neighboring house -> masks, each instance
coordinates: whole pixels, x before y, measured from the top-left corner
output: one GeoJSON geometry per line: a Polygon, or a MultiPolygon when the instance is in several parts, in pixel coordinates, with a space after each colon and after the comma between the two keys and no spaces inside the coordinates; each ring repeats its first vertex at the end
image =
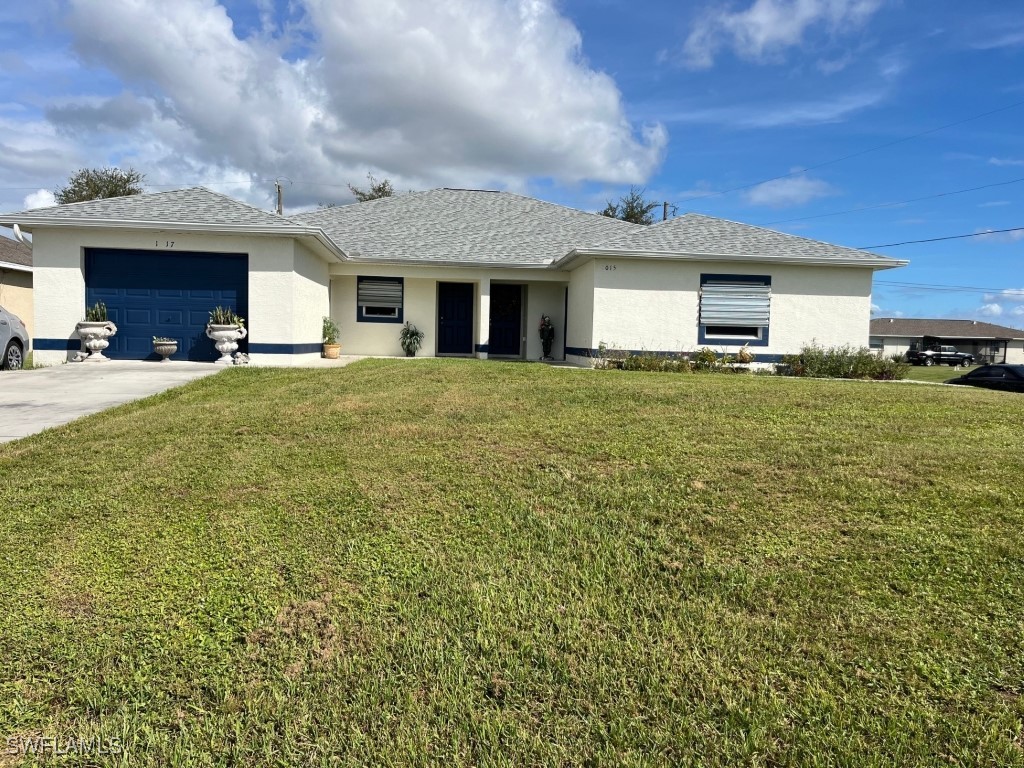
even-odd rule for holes
{"type": "Polygon", "coordinates": [[[886,355],[905,354],[913,344],[925,347],[936,345],[952,345],[962,352],[973,354],[977,363],[1003,363],[1024,364],[1024,330],[971,320],[892,318],[878,318],[871,321],[870,330],[870,347],[886,355]]]}
{"type": "Polygon", "coordinates": [[[32,249],[25,245],[12,239],[0,235],[0,306],[17,315],[25,323],[31,339],[34,325],[32,249]]]}
{"type": "Polygon", "coordinates": [[[200,187],[186,190],[86,202],[0,216],[0,223],[33,233],[36,303],[35,343],[39,362],[61,361],[80,346],[74,330],[87,305],[103,300],[119,330],[107,352],[111,357],[145,358],[154,334],[179,338],[181,358],[212,359],[216,353],[203,335],[207,312],[215,305],[232,305],[247,321],[249,336],[243,345],[254,361],[288,362],[319,354],[322,316],[329,314],[340,326],[343,352],[361,355],[401,355],[398,330],[408,320],[427,333],[420,354],[535,359],[542,354],[537,328],[542,315],[550,315],[556,328],[554,355],[585,366],[600,347],[670,353],[708,346],[725,353],[749,344],[762,362],[774,361],[813,340],[825,346],[867,343],[873,271],[905,265],[896,259],[692,213],[654,226],[636,225],[505,192],[439,189],[283,217],[265,212],[200,187]]]}

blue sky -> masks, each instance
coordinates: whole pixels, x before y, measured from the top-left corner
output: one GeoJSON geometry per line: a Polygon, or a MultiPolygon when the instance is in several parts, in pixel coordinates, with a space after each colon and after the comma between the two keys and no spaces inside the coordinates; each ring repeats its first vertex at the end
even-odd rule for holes
{"type": "MultiPolygon", "coordinates": [[[[593,211],[637,184],[682,212],[693,210],[856,247],[1024,227],[1024,12],[1017,4],[999,1],[775,0],[696,1],[540,0],[293,0],[289,3],[200,0],[43,0],[0,8],[0,210],[47,204],[49,192],[78,167],[128,164],[145,173],[152,191],[201,184],[269,209],[275,177],[282,177],[290,209],[350,200],[345,184],[365,182],[366,173],[392,178],[400,190],[450,186],[502,188],[593,211]],[[850,213],[839,212],[919,198],[929,199],[850,213]]],[[[880,316],[965,317],[1024,327],[1024,231],[877,249],[912,262],[908,268],[877,273],[874,300],[880,316]],[[965,286],[978,290],[936,290],[931,286],[965,286]]]]}

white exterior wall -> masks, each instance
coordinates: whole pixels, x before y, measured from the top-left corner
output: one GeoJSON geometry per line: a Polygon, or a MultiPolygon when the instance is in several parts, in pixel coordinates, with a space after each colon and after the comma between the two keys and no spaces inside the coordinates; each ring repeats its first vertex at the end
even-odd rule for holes
{"type": "MultiPolygon", "coordinates": [[[[342,263],[331,265],[331,317],[339,325],[342,354],[382,356],[404,356],[399,340],[400,323],[361,322],[357,320],[357,276],[403,277],[404,291],[403,320],[411,322],[426,334],[418,355],[428,357],[437,355],[437,299],[439,282],[461,282],[474,284],[474,346],[487,344],[490,298],[493,282],[524,284],[525,306],[523,332],[526,338],[526,359],[538,359],[541,355],[541,345],[537,331],[540,315],[549,313],[556,328],[556,338],[552,348],[554,357],[561,357],[564,326],[564,291],[570,275],[559,271],[540,269],[439,267],[342,263]]],[[[486,357],[488,353],[478,353],[478,357],[486,357]]]]}
{"type": "Polygon", "coordinates": [[[553,358],[562,360],[564,347],[566,285],[559,283],[531,283],[526,288],[526,313],[523,332],[526,340],[525,358],[529,360],[539,360],[544,352],[539,333],[539,326],[543,315],[550,316],[555,329],[551,352],[553,358]]]}
{"type": "MultiPolygon", "coordinates": [[[[754,262],[645,261],[634,259],[594,259],[593,349],[604,343],[610,348],[659,352],[691,352],[705,345],[721,352],[736,352],[741,345],[726,345],[713,342],[699,343],[698,336],[700,275],[705,274],[767,275],[771,276],[769,346],[750,346],[755,355],[792,354],[811,341],[827,347],[841,345],[868,346],[872,271],[868,269],[770,264],[754,262]]],[[[570,338],[575,333],[570,318],[570,338]]]]}
{"type": "MultiPolygon", "coordinates": [[[[923,337],[905,337],[883,336],[883,352],[886,356],[896,354],[906,354],[912,342],[920,343],[923,337]]],[[[1024,340],[1007,340],[1006,345],[1006,364],[1024,364],[1024,340]]],[[[987,344],[987,340],[971,340],[972,343],[987,344]]],[[[955,339],[949,342],[956,347],[957,343],[955,339]]],[[[963,346],[966,351],[970,351],[972,347],[963,346]]],[[[1000,348],[1004,342],[998,341],[1000,348]]]]}
{"type": "MultiPolygon", "coordinates": [[[[86,248],[114,248],[165,252],[169,254],[186,251],[248,254],[249,273],[247,326],[250,344],[281,344],[286,345],[319,343],[322,317],[328,311],[327,264],[291,238],[146,231],[57,228],[36,228],[33,233],[35,313],[35,338],[77,340],[76,324],[84,318],[85,308],[84,254],[86,248]],[[154,246],[168,241],[174,241],[173,249],[154,246]]],[[[36,351],[33,360],[46,366],[63,362],[77,354],[63,351],[36,351]]],[[[318,355],[270,354],[253,353],[252,362],[287,363],[318,355]]]]}
{"type": "MultiPolygon", "coordinates": [[[[590,261],[571,271],[569,284],[568,313],[566,336],[566,347],[590,350],[598,346],[594,338],[594,306],[595,262],[590,261]]],[[[591,364],[591,358],[586,356],[566,354],[567,361],[586,366],[591,364]]]]}

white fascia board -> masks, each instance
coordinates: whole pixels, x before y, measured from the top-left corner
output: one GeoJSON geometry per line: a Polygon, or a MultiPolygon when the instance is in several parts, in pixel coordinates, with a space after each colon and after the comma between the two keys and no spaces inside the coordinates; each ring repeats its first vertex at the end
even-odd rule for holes
{"type": "Polygon", "coordinates": [[[10,226],[16,223],[23,230],[30,233],[36,228],[71,228],[163,231],[184,232],[207,234],[230,234],[248,236],[268,236],[312,238],[339,261],[348,261],[348,255],[331,240],[321,228],[290,225],[279,226],[186,222],[104,219],[58,219],[47,217],[15,215],[0,221],[1,225],[10,226]]]}
{"type": "Polygon", "coordinates": [[[481,261],[423,259],[349,258],[348,263],[354,264],[401,266],[469,268],[483,268],[537,270],[545,270],[550,268],[552,262],[536,263],[532,264],[526,263],[481,261]]]}
{"type": "Polygon", "coordinates": [[[9,262],[0,261],[0,270],[17,271],[32,273],[33,271],[33,267],[9,262]]]}
{"type": "Polygon", "coordinates": [[[724,261],[755,262],[771,264],[804,265],[834,267],[858,267],[879,270],[906,266],[910,261],[880,257],[859,259],[855,258],[828,258],[797,256],[781,257],[775,256],[656,251],[650,250],[637,251],[610,249],[575,249],[551,264],[552,269],[572,269],[577,261],[585,261],[594,258],[617,258],[674,261],[724,261]]]}

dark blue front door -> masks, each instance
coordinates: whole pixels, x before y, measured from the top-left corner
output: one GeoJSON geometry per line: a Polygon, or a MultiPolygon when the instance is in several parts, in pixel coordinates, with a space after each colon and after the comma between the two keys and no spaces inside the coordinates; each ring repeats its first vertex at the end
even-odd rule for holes
{"type": "Polygon", "coordinates": [[[521,356],[522,327],[522,285],[491,284],[488,354],[500,356],[521,356]]]}
{"type": "Polygon", "coordinates": [[[474,285],[470,283],[442,283],[438,284],[438,335],[437,354],[473,354],[473,319],[474,285]]]}
{"type": "Polygon", "coordinates": [[[211,341],[204,335],[209,311],[216,306],[230,307],[240,316],[247,317],[248,260],[246,254],[231,254],[103,249],[87,249],[85,256],[86,301],[88,307],[100,300],[106,304],[109,317],[119,329],[104,354],[115,359],[157,359],[152,350],[152,337],[159,336],[178,339],[178,351],[172,359],[213,361],[218,355],[211,341]]]}

